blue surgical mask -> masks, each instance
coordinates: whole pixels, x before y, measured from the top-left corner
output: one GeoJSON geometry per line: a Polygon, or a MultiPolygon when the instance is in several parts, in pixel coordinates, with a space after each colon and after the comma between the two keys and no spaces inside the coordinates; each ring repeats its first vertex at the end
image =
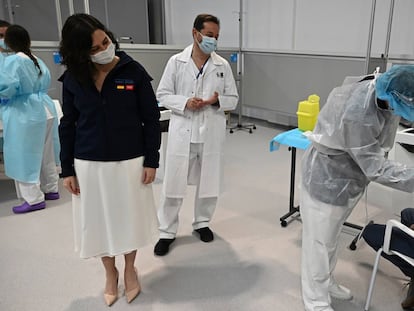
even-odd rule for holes
{"type": "Polygon", "coordinates": [[[205,36],[200,33],[200,34],[202,37],[202,41],[200,42],[197,41],[198,45],[203,53],[208,55],[215,51],[217,48],[217,41],[216,39],[211,37],[205,36]]]}
{"type": "Polygon", "coordinates": [[[8,49],[4,41],[4,39],[0,39],[0,48],[4,49],[2,50],[7,50],[8,49]]]}

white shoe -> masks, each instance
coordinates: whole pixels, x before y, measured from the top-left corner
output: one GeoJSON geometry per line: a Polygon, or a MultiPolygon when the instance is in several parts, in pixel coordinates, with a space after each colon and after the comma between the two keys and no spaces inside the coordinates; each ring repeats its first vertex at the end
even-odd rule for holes
{"type": "Polygon", "coordinates": [[[341,285],[335,283],[329,286],[329,293],[331,297],[342,300],[350,300],[354,297],[353,296],[350,290],[347,288],[341,285]]]}

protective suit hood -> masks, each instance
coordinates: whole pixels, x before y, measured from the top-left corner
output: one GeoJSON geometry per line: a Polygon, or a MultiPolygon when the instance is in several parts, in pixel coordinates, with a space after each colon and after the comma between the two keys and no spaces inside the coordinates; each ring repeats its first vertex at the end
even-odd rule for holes
{"type": "Polygon", "coordinates": [[[395,65],[385,73],[379,76],[376,82],[376,93],[377,97],[388,102],[394,114],[400,116],[409,121],[414,122],[414,65],[395,65]]]}

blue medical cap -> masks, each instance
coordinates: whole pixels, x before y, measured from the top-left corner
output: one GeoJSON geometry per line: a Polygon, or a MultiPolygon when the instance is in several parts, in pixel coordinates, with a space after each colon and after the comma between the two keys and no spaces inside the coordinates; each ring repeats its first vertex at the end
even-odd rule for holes
{"type": "Polygon", "coordinates": [[[376,96],[379,98],[388,102],[394,114],[398,115],[410,121],[414,121],[414,65],[395,65],[386,72],[379,76],[376,81],[376,96]]]}

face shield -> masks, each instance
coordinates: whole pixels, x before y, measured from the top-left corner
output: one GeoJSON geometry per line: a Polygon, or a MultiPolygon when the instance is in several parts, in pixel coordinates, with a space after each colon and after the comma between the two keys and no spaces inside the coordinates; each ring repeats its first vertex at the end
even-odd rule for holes
{"type": "Polygon", "coordinates": [[[379,99],[387,101],[394,114],[400,116],[409,121],[414,122],[414,65],[397,65],[378,77],[376,81],[376,95],[379,99]]]}

